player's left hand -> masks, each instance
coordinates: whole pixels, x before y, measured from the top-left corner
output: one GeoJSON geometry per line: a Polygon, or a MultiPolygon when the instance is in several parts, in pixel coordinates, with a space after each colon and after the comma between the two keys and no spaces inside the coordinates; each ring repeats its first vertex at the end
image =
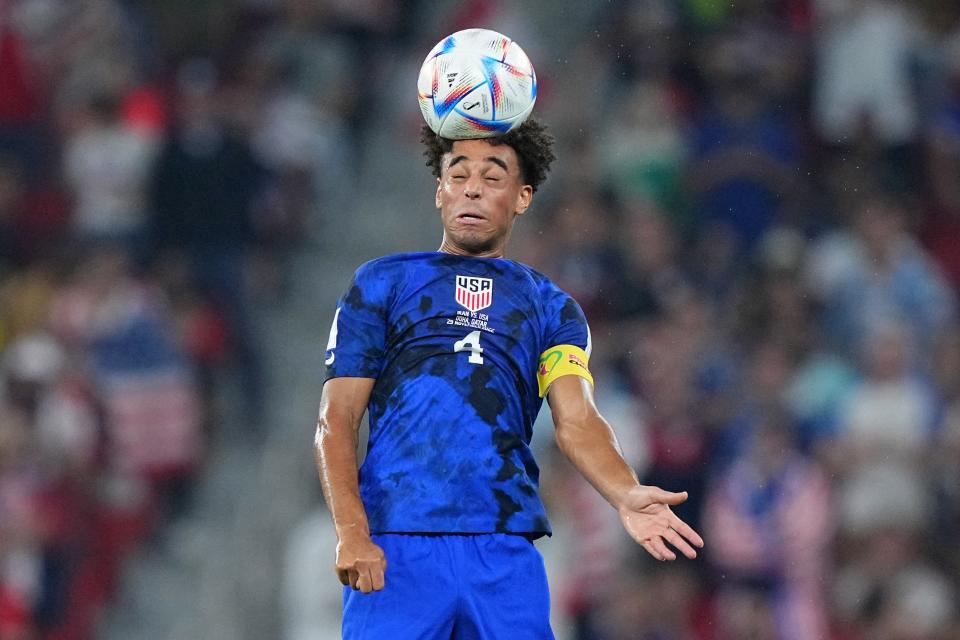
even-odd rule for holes
{"type": "Polygon", "coordinates": [[[673,513],[669,506],[680,504],[688,498],[686,492],[674,493],[655,487],[641,485],[630,490],[625,497],[619,509],[619,515],[627,532],[655,558],[662,561],[675,560],[677,556],[666,544],[667,542],[692,560],[698,556],[692,545],[703,548],[704,543],[700,535],[673,513]]]}

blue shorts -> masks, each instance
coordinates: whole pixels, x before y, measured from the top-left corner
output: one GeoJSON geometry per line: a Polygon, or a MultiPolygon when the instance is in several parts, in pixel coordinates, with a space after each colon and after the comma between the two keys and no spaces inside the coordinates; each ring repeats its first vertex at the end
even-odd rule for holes
{"type": "Polygon", "coordinates": [[[548,585],[542,557],[532,542],[523,536],[497,533],[470,535],[429,535],[381,534],[372,536],[374,542],[383,548],[387,562],[384,590],[365,595],[348,587],[344,587],[342,637],[346,640],[488,640],[508,638],[512,640],[541,640],[554,638],[549,624],[550,604],[548,585]]]}

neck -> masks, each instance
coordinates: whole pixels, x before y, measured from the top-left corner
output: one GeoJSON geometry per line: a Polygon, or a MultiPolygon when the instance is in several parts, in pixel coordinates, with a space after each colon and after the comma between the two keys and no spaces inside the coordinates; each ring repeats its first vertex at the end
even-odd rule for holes
{"type": "Polygon", "coordinates": [[[504,258],[504,248],[503,244],[498,245],[486,250],[472,251],[453,243],[445,234],[438,251],[452,255],[469,257],[484,258],[504,258]]]}

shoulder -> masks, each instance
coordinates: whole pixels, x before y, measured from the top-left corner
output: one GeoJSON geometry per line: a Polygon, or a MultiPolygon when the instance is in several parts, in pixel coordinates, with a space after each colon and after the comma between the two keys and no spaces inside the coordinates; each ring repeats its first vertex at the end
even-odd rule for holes
{"type": "MultiPolygon", "coordinates": [[[[548,311],[563,316],[569,316],[572,312],[582,317],[582,312],[578,304],[572,296],[562,289],[547,276],[526,265],[519,263],[512,263],[522,270],[535,288],[548,311]]],[[[570,318],[562,317],[563,321],[570,318]]]]}
{"type": "Polygon", "coordinates": [[[406,253],[400,253],[379,257],[368,261],[362,264],[356,269],[355,278],[380,278],[398,274],[406,267],[419,260],[424,254],[406,253]]]}
{"type": "MultiPolygon", "coordinates": [[[[586,349],[590,349],[589,327],[585,314],[577,301],[569,294],[552,281],[549,277],[526,265],[519,263],[512,263],[529,281],[536,292],[536,298],[551,331],[572,332],[579,336],[580,341],[585,341],[586,349]]],[[[579,341],[568,336],[570,343],[579,341]]]]}
{"type": "Polygon", "coordinates": [[[555,284],[551,281],[549,277],[527,265],[522,263],[511,261],[505,261],[509,268],[518,278],[526,280],[528,284],[538,291],[541,296],[568,295],[555,284]]]}
{"type": "Polygon", "coordinates": [[[395,288],[396,283],[391,275],[393,271],[383,257],[361,264],[355,271],[349,286],[341,301],[341,306],[358,310],[365,310],[382,312],[384,308],[391,290],[395,288]]]}
{"type": "Polygon", "coordinates": [[[380,257],[361,264],[355,271],[351,288],[362,291],[365,297],[371,296],[375,298],[383,299],[402,285],[409,277],[411,273],[417,272],[418,267],[429,264],[430,254],[420,253],[402,253],[380,257]]]}

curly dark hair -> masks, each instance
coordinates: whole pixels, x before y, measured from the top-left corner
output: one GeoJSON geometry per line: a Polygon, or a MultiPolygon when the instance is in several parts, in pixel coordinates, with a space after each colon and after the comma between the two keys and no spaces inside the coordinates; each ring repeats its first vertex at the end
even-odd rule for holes
{"type": "MultiPolygon", "coordinates": [[[[506,144],[512,148],[518,156],[523,183],[531,185],[534,192],[545,180],[551,164],[555,158],[553,151],[554,138],[546,130],[543,124],[532,118],[528,118],[523,124],[503,135],[484,139],[492,145],[506,144]]],[[[454,141],[440,136],[432,131],[427,125],[423,125],[420,138],[425,147],[424,155],[427,159],[426,165],[430,167],[434,176],[440,178],[443,155],[451,151],[454,141]]]]}

